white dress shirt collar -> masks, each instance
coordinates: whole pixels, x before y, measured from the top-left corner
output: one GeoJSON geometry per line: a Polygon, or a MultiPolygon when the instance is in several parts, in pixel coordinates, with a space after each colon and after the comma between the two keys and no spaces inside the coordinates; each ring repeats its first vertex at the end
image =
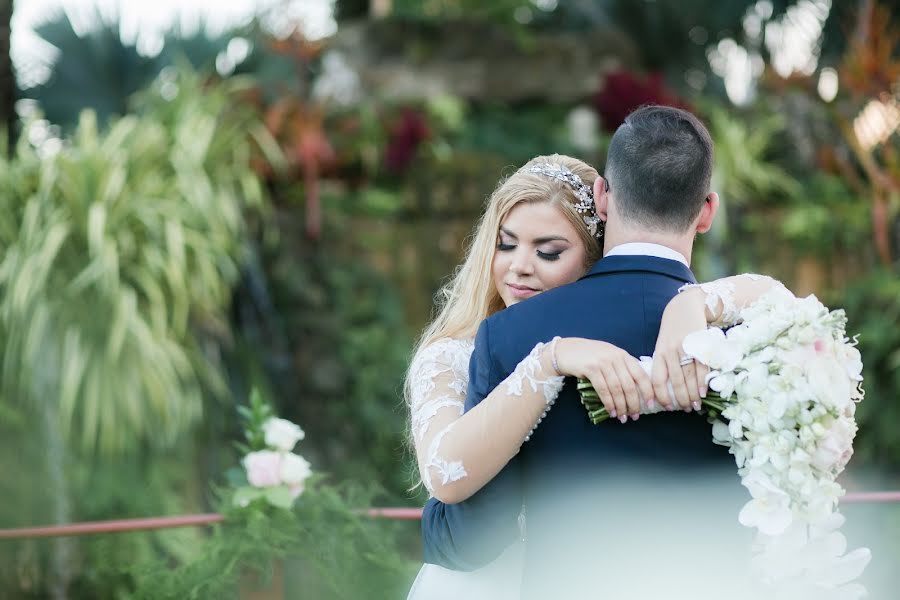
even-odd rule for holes
{"type": "Polygon", "coordinates": [[[650,256],[678,261],[689,267],[688,261],[680,252],[660,244],[640,242],[630,242],[621,244],[613,248],[603,256],[626,255],[639,255],[650,256]]]}

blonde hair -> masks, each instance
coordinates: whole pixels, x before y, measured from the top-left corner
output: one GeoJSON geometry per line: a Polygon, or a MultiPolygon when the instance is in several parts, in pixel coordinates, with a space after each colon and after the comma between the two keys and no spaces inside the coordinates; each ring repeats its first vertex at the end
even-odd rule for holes
{"type": "MultiPolygon", "coordinates": [[[[548,163],[564,167],[581,178],[585,185],[592,187],[599,174],[594,168],[580,160],[564,155],[554,154],[533,158],[512,175],[501,181],[489,199],[484,213],[475,228],[464,260],[447,283],[436,294],[436,317],[426,328],[416,344],[410,365],[414,364],[419,353],[433,342],[446,338],[463,339],[474,337],[482,320],[504,308],[504,304],[493,282],[492,265],[501,223],[514,206],[523,203],[548,203],[558,208],[572,224],[586,250],[586,269],[602,256],[602,248],[597,238],[592,236],[574,206],[579,201],[568,183],[546,176],[525,171],[533,164],[548,163]]],[[[403,393],[411,409],[411,374],[408,370],[403,393]]]]}

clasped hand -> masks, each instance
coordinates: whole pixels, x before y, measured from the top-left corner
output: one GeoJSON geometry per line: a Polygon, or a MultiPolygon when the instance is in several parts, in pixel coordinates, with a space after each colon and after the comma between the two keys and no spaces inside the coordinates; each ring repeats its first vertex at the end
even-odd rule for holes
{"type": "Polygon", "coordinates": [[[666,410],[699,411],[707,390],[706,376],[709,372],[708,367],[698,362],[685,360],[682,344],[684,339],[689,333],[706,328],[707,324],[702,298],[691,294],[682,294],[673,299],[665,309],[653,357],[651,374],[647,373],[639,360],[620,348],[606,342],[581,338],[561,338],[556,345],[557,366],[562,374],[586,379],[590,381],[611,418],[617,418],[623,423],[630,418],[636,421],[642,412],[655,411],[656,403],[666,410]]]}

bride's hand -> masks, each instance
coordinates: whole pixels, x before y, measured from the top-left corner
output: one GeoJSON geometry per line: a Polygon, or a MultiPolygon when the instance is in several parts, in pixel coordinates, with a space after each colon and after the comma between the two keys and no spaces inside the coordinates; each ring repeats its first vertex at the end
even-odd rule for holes
{"type": "Polygon", "coordinates": [[[630,415],[633,420],[637,420],[641,410],[641,398],[645,398],[645,405],[650,405],[654,399],[653,390],[650,378],[640,365],[639,361],[623,350],[609,343],[581,338],[562,338],[557,342],[556,351],[557,365],[561,374],[588,379],[596,390],[601,401],[611,417],[618,418],[623,424],[630,415]]]}
{"type": "Polygon", "coordinates": [[[663,315],[659,335],[653,356],[652,381],[655,393],[661,404],[667,408],[680,408],[687,411],[701,409],[701,398],[706,397],[707,387],[706,378],[710,368],[694,360],[683,365],[684,352],[682,346],[685,337],[690,333],[707,328],[707,321],[703,293],[699,290],[690,289],[674,297],[667,306],[663,315]],[[668,391],[667,382],[671,383],[674,399],[668,391]]]}

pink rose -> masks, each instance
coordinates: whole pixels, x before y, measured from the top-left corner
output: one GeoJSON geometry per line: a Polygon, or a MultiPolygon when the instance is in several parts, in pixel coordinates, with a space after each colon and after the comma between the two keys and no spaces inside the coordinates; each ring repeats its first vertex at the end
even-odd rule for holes
{"type": "Polygon", "coordinates": [[[856,431],[855,423],[846,419],[837,419],[832,422],[825,435],[819,442],[812,457],[812,462],[814,466],[823,471],[833,471],[837,473],[841,472],[849,461],[853,453],[853,441],[856,431]]]}
{"type": "Polygon", "coordinates": [[[265,450],[264,451],[252,452],[246,455],[242,462],[247,474],[247,478],[250,484],[255,487],[263,487],[279,485],[281,482],[280,474],[281,466],[281,453],[265,450]]]}
{"type": "Polygon", "coordinates": [[[289,486],[292,498],[295,498],[303,492],[306,480],[312,473],[310,465],[303,457],[292,453],[283,454],[280,472],[280,479],[289,486]]]}

